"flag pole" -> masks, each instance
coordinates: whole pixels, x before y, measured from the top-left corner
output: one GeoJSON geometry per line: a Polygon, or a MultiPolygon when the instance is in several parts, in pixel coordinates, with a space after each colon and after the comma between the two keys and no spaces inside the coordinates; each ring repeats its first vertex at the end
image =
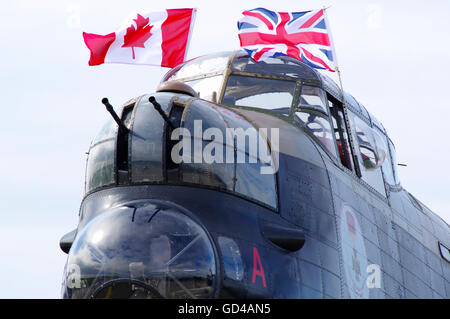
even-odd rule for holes
{"type": "MultiPolygon", "coordinates": [[[[344,117],[345,124],[347,129],[347,133],[350,140],[350,144],[351,154],[354,163],[355,173],[360,177],[362,176],[360,168],[358,163],[358,159],[355,146],[355,140],[354,135],[351,129],[345,96],[345,92],[343,88],[343,85],[340,68],[338,66],[337,60],[337,56],[335,50],[333,39],[331,32],[331,28],[329,28],[329,24],[327,16],[326,10],[332,6],[327,7],[323,7],[325,21],[329,35],[330,42],[333,56],[335,64],[335,72],[337,72],[340,87],[342,96],[342,102],[344,117]]],[[[343,142],[346,143],[346,141],[343,142]]]]}
{"type": "Polygon", "coordinates": [[[335,72],[337,72],[340,86],[342,92],[342,96],[343,104],[345,104],[345,96],[342,83],[341,74],[338,64],[337,56],[335,50],[334,42],[330,26],[328,19],[326,10],[330,8],[332,6],[327,6],[329,7],[323,7],[324,16],[326,25],[327,26],[327,30],[329,37],[331,48],[335,66],[335,72]]]}

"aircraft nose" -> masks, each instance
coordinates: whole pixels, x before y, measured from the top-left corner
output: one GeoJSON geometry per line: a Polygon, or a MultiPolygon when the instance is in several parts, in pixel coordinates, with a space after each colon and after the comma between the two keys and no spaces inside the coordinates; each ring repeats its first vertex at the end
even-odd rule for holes
{"type": "Polygon", "coordinates": [[[64,273],[62,292],[63,298],[202,298],[210,297],[215,293],[216,277],[216,258],[211,239],[203,227],[185,212],[178,208],[166,204],[145,202],[135,202],[122,206],[107,210],[89,222],[77,236],[70,251],[64,273]]]}

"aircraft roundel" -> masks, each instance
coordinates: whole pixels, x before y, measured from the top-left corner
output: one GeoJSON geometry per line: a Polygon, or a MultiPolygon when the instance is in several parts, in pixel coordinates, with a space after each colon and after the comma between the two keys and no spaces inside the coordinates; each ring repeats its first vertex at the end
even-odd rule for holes
{"type": "Polygon", "coordinates": [[[340,230],[342,242],[343,267],[348,288],[349,298],[368,298],[369,294],[369,290],[366,284],[368,263],[364,241],[359,223],[356,214],[352,208],[346,204],[342,205],[340,219],[340,230]]]}

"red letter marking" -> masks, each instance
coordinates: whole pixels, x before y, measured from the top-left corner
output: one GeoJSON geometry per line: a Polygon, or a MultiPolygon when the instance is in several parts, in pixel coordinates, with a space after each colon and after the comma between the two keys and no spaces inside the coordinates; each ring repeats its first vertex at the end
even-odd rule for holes
{"type": "Polygon", "coordinates": [[[257,248],[255,247],[253,247],[253,267],[252,284],[254,284],[256,279],[256,276],[258,276],[262,278],[262,280],[264,288],[266,288],[266,284],[264,272],[262,265],[257,248]],[[259,268],[258,270],[257,266],[256,262],[258,262],[259,268]]]}

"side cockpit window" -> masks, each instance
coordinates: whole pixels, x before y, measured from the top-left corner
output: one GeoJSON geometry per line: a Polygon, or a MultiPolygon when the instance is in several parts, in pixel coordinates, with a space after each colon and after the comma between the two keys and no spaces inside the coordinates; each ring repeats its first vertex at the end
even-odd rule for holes
{"type": "MultiPolygon", "coordinates": [[[[397,184],[395,177],[394,171],[393,170],[393,166],[390,153],[389,151],[388,140],[387,136],[383,136],[383,141],[382,139],[383,146],[386,151],[386,154],[385,159],[382,165],[382,169],[385,182],[389,185],[393,186],[397,184]]],[[[381,131],[380,134],[382,134],[381,131]]]]}
{"type": "Polygon", "coordinates": [[[328,102],[333,125],[334,132],[335,136],[340,160],[342,165],[346,167],[351,170],[354,170],[353,158],[350,143],[347,124],[344,113],[342,104],[336,100],[329,97],[328,102]]]}
{"type": "Polygon", "coordinates": [[[393,185],[399,185],[400,183],[398,173],[398,164],[396,156],[396,153],[394,145],[390,139],[388,139],[390,155],[391,155],[390,160],[391,158],[392,169],[393,173],[394,183],[393,185]]]}
{"type": "Polygon", "coordinates": [[[327,100],[324,92],[321,88],[307,85],[302,85],[298,103],[295,110],[295,120],[308,129],[322,144],[331,154],[337,157],[337,155],[333,133],[328,114],[327,100]]]}
{"type": "Polygon", "coordinates": [[[356,143],[358,161],[361,172],[361,178],[376,190],[384,196],[386,196],[382,172],[381,171],[381,167],[386,159],[387,151],[387,146],[385,141],[385,137],[382,133],[371,127],[371,126],[356,115],[351,112],[350,111],[352,124],[352,128],[356,143]]]}
{"type": "Polygon", "coordinates": [[[387,150],[386,149],[386,145],[381,134],[375,130],[371,128],[368,124],[356,116],[354,116],[353,120],[356,140],[358,144],[360,156],[360,163],[364,168],[366,170],[370,171],[375,170],[380,167],[383,163],[385,159],[387,150]]]}
{"type": "Polygon", "coordinates": [[[295,112],[296,119],[308,129],[334,156],[336,156],[336,152],[333,139],[331,127],[328,119],[318,114],[306,112],[295,112]]]}

